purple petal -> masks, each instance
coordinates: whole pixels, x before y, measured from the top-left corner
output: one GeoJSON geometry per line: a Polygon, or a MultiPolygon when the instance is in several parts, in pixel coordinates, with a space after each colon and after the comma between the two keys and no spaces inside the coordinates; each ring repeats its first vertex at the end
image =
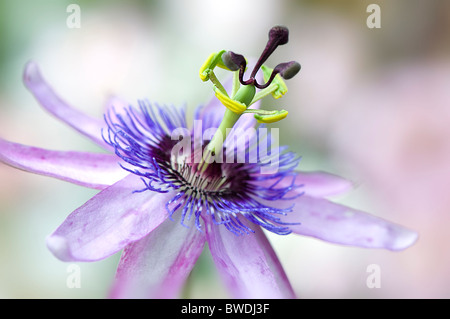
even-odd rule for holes
{"type": "Polygon", "coordinates": [[[323,197],[341,194],[353,188],[353,183],[339,176],[331,174],[324,172],[297,172],[296,177],[296,184],[301,185],[305,185],[298,190],[311,196],[318,197],[323,197]]]}
{"type": "MultiPolygon", "coordinates": [[[[339,176],[323,172],[318,171],[314,172],[295,172],[295,175],[286,177],[274,186],[275,189],[293,186],[298,186],[300,187],[294,188],[292,192],[286,195],[287,198],[301,193],[315,197],[324,197],[341,194],[349,190],[353,187],[353,183],[339,176]]],[[[268,180],[258,181],[257,184],[267,188],[271,186],[278,180],[270,179],[268,180]]]]}
{"type": "Polygon", "coordinates": [[[110,95],[112,96],[109,96],[105,104],[105,109],[104,113],[107,114],[112,107],[117,113],[123,113],[123,109],[124,111],[129,105],[129,104],[124,98],[114,95],[110,95]]]}
{"type": "Polygon", "coordinates": [[[66,151],[56,151],[27,146],[7,141],[0,138],[0,161],[17,168],[30,172],[61,179],[69,182],[87,187],[98,189],[102,189],[113,184],[126,176],[127,172],[118,165],[118,159],[116,155],[84,152],[66,151]]]}
{"type": "Polygon", "coordinates": [[[162,223],[167,218],[166,203],[173,195],[169,193],[160,193],[147,191],[141,192],[132,192],[143,188],[143,184],[139,177],[131,174],[125,178],[113,185],[103,190],[71,214],[67,218],[55,232],[47,238],[47,245],[54,255],[64,261],[96,261],[107,257],[115,253],[134,241],[141,239],[162,223]]]}
{"type": "Polygon", "coordinates": [[[98,144],[106,149],[110,149],[110,146],[103,141],[101,129],[106,126],[103,120],[93,118],[75,109],[69,105],[57,95],[44,79],[41,74],[37,65],[30,61],[26,66],[24,72],[23,79],[26,86],[45,109],[55,116],[81,133],[85,135],[98,144]]]}
{"type": "Polygon", "coordinates": [[[186,280],[202,251],[205,243],[205,234],[199,231],[194,227],[188,228],[181,226],[178,221],[167,220],[156,229],[144,238],[125,247],[118,268],[115,283],[111,292],[111,298],[177,298],[186,280]]]}
{"type": "Polygon", "coordinates": [[[207,225],[207,239],[212,256],[217,268],[233,298],[295,298],[295,295],[284,271],[274,251],[262,230],[258,227],[254,233],[238,236],[228,230],[222,225],[217,225],[213,224],[210,218],[205,218],[207,225]]]}
{"type": "Polygon", "coordinates": [[[282,218],[282,222],[302,223],[299,225],[294,225],[290,226],[291,230],[295,233],[316,238],[330,242],[340,244],[368,248],[382,248],[395,251],[404,249],[410,246],[417,240],[418,234],[403,227],[385,220],[345,206],[331,202],[325,199],[311,197],[305,195],[298,197],[295,201],[290,201],[287,205],[295,203],[293,210],[288,216],[282,218]]]}

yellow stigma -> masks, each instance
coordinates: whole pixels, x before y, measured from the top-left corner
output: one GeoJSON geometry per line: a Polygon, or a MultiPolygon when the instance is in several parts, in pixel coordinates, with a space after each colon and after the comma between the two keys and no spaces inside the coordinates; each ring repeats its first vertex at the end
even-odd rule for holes
{"type": "Polygon", "coordinates": [[[230,98],[226,95],[222,93],[219,89],[215,88],[215,94],[219,101],[226,107],[233,112],[237,114],[241,114],[248,108],[245,104],[238,101],[230,98]]]}
{"type": "Polygon", "coordinates": [[[254,114],[255,119],[260,123],[272,123],[277,122],[287,117],[288,113],[289,112],[285,110],[282,110],[278,111],[274,111],[273,114],[254,114]]]}
{"type": "Polygon", "coordinates": [[[212,61],[216,54],[214,53],[212,53],[203,64],[200,69],[199,74],[200,77],[202,81],[207,81],[209,78],[209,72],[211,64],[212,61]]]}
{"type": "MultiPolygon", "coordinates": [[[[272,92],[272,96],[276,99],[280,99],[283,95],[287,93],[288,89],[285,82],[282,77],[278,74],[277,74],[272,82],[270,86],[276,86],[277,88],[272,92]]],[[[261,68],[265,80],[267,81],[267,80],[272,72],[274,70],[264,65],[262,65],[261,68]]]]}
{"type": "Polygon", "coordinates": [[[201,67],[199,71],[199,75],[201,80],[205,82],[209,80],[210,73],[211,73],[216,66],[228,70],[228,69],[224,64],[222,60],[222,54],[227,51],[226,50],[222,50],[220,51],[215,53],[211,53],[201,67]]]}

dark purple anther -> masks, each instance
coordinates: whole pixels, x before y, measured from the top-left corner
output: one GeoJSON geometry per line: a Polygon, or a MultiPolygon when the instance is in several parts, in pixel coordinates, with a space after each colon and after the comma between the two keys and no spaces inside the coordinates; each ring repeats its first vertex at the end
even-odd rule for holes
{"type": "Polygon", "coordinates": [[[275,26],[270,29],[269,34],[269,39],[267,43],[248,80],[244,80],[243,78],[246,67],[246,60],[242,55],[229,51],[222,55],[222,59],[224,63],[231,71],[235,71],[239,70],[239,80],[242,85],[253,85],[258,88],[261,89],[268,87],[278,73],[285,79],[290,79],[298,73],[300,69],[300,64],[294,61],[280,64],[274,69],[268,81],[262,85],[257,82],[255,78],[256,74],[263,64],[279,45],[283,45],[288,42],[289,32],[287,28],[283,26],[275,26]]]}
{"type": "Polygon", "coordinates": [[[250,78],[254,78],[257,72],[261,66],[275,50],[279,45],[283,45],[288,42],[288,38],[289,32],[287,28],[283,26],[274,26],[269,32],[269,39],[264,50],[261,55],[250,76],[250,78]]]}

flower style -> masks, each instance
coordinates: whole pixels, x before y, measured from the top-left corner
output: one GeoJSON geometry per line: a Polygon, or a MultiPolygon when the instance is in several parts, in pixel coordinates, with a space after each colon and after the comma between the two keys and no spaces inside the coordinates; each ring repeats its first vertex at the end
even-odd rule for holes
{"type": "Polygon", "coordinates": [[[212,54],[201,68],[200,76],[203,81],[212,80],[216,97],[195,111],[193,128],[186,121],[185,110],[139,101],[137,108],[120,104],[108,108],[103,120],[92,118],[78,111],[59,98],[42,77],[36,64],[30,62],[25,69],[23,82],[45,109],[111,153],[62,152],[27,146],[0,139],[0,160],[22,170],[54,177],[83,186],[98,189],[99,193],[73,212],[47,239],[47,246],[55,256],[63,261],[98,261],[123,250],[111,294],[115,298],[175,298],[206,244],[232,298],[295,298],[295,294],[281,265],[263,230],[282,235],[293,233],[310,236],[334,243],[363,247],[402,250],[415,243],[418,234],[400,226],[351,208],[330,201],[325,197],[347,191],[352,185],[348,180],[323,172],[296,172],[299,157],[279,146],[263,124],[279,121],[288,116],[286,111],[268,111],[259,108],[259,101],[266,96],[281,97],[287,90],[283,80],[293,77],[301,68],[297,62],[282,63],[272,69],[262,65],[277,46],[287,43],[288,33],[285,27],[273,27],[269,33],[269,41],[248,80],[243,80],[248,63],[242,55],[224,51],[212,54]],[[233,72],[232,85],[222,85],[213,72],[217,66],[233,72]],[[257,74],[261,68],[266,83],[262,84],[257,74]],[[248,139],[243,143],[236,143],[244,132],[248,139]],[[269,154],[261,149],[263,144],[272,150],[269,154]]]}

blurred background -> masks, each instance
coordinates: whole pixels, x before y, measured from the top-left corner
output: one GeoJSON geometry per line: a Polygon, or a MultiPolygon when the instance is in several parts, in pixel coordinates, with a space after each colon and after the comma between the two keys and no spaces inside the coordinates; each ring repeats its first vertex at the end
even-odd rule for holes
{"type": "MultiPolygon", "coordinates": [[[[61,96],[79,109],[94,116],[101,116],[106,102],[111,95],[121,96],[132,103],[141,98],[193,108],[211,98],[211,86],[198,80],[198,69],[210,52],[227,49],[250,56],[258,56],[265,45],[269,28],[279,23],[290,28],[290,43],[278,49],[267,63],[273,66],[283,61],[298,60],[303,67],[298,76],[289,81],[289,93],[281,100],[265,102],[267,107],[283,108],[289,111],[280,131],[282,143],[303,156],[299,168],[306,171],[323,170],[344,176],[355,182],[355,190],[333,200],[387,219],[418,231],[421,237],[414,246],[401,252],[345,247],[294,235],[283,237],[268,235],[299,298],[450,298],[450,251],[448,247],[450,219],[450,2],[445,0],[348,0],[339,2],[328,0],[226,0],[102,1],[0,0],[0,136],[11,141],[52,149],[101,151],[95,145],[45,113],[22,84],[22,74],[25,63],[32,60],[38,63],[44,76],[61,96]],[[380,28],[371,28],[367,7],[376,3],[381,10],[380,28]],[[372,289],[365,284],[373,264],[380,268],[380,286],[372,289]],[[77,3],[81,11],[79,28],[72,28],[68,5],[77,3]]],[[[64,182],[23,172],[0,164],[0,298],[104,298],[110,286],[120,254],[99,262],[72,264],[60,262],[45,247],[45,237],[56,229],[66,216],[97,192],[64,182]],[[70,288],[66,282],[74,269],[79,269],[81,277],[80,288],[70,288]]],[[[227,297],[209,256],[205,252],[194,270],[183,295],[192,298],[218,298],[227,297]]]]}

